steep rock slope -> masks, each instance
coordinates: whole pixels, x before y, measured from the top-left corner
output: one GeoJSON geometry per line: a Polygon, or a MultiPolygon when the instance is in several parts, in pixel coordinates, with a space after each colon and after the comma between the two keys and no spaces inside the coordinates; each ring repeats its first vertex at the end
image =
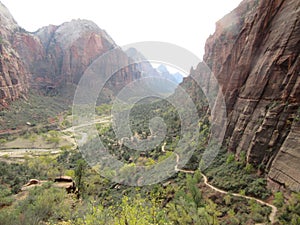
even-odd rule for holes
{"type": "Polygon", "coordinates": [[[11,101],[15,100],[23,96],[27,93],[28,87],[28,72],[24,64],[20,58],[18,53],[13,49],[11,42],[12,37],[15,32],[22,32],[10,14],[8,10],[5,6],[0,3],[0,109],[7,107],[11,101]]]}
{"type": "Polygon", "coordinates": [[[226,138],[228,145],[228,150],[235,153],[238,159],[242,152],[246,152],[248,162],[265,171],[268,175],[270,183],[277,186],[284,186],[292,190],[300,190],[300,107],[300,55],[300,2],[296,0],[244,0],[239,7],[219,21],[216,26],[216,32],[207,40],[204,60],[212,70],[219,82],[226,100],[228,119],[226,138]]]}

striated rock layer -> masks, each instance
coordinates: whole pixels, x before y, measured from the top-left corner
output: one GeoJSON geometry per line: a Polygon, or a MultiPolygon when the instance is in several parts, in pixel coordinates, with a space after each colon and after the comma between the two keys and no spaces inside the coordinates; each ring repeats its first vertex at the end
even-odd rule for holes
{"type": "Polygon", "coordinates": [[[296,0],[266,0],[262,1],[244,0],[239,7],[216,23],[216,32],[207,40],[204,60],[212,70],[219,82],[226,100],[228,119],[226,134],[226,141],[229,151],[234,152],[239,159],[241,152],[246,152],[248,162],[265,171],[268,175],[270,183],[278,187],[283,186],[291,190],[300,191],[300,67],[300,2],[296,0]]]}

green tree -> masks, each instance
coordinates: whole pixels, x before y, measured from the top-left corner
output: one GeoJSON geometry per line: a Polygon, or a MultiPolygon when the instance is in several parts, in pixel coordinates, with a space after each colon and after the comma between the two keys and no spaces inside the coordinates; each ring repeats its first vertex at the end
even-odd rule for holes
{"type": "Polygon", "coordinates": [[[231,195],[227,194],[224,196],[225,205],[226,203],[227,206],[231,205],[232,199],[231,200],[231,195]]]}
{"type": "Polygon", "coordinates": [[[283,224],[299,225],[300,223],[300,192],[296,193],[293,193],[287,204],[285,204],[279,217],[279,221],[283,224]]]}
{"type": "Polygon", "coordinates": [[[231,154],[228,154],[226,161],[227,164],[229,164],[235,161],[235,155],[233,153],[229,153],[231,154]]]}
{"type": "Polygon", "coordinates": [[[200,190],[197,186],[197,180],[195,176],[195,178],[189,175],[187,177],[187,185],[188,192],[187,196],[189,199],[189,200],[194,202],[197,208],[203,205],[202,196],[202,194],[200,190]]]}
{"type": "Polygon", "coordinates": [[[30,191],[28,197],[24,200],[20,201],[17,205],[4,212],[0,209],[0,224],[11,225],[9,224],[20,225],[31,225],[48,224],[51,220],[51,224],[56,224],[60,221],[69,220],[71,216],[71,207],[68,201],[68,197],[66,192],[64,189],[56,188],[51,187],[51,184],[47,185],[40,187],[35,188],[30,191]]]}
{"type": "Polygon", "coordinates": [[[274,195],[274,202],[273,200],[274,205],[278,207],[282,207],[284,203],[284,197],[282,192],[276,192],[274,195]]]}
{"type": "Polygon", "coordinates": [[[76,187],[77,185],[78,191],[77,198],[79,199],[82,195],[84,191],[84,184],[83,180],[85,173],[86,167],[86,163],[83,159],[79,159],[76,164],[75,175],[76,187]]]}
{"type": "Polygon", "coordinates": [[[221,214],[217,209],[217,205],[213,202],[214,201],[208,200],[208,204],[206,204],[205,208],[207,212],[210,217],[210,222],[212,223],[209,223],[213,225],[217,225],[219,224],[218,220],[218,216],[222,215],[221,214]]]}

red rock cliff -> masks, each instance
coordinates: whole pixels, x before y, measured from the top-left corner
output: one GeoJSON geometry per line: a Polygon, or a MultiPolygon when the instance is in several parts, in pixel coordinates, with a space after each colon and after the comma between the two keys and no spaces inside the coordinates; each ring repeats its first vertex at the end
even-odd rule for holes
{"type": "Polygon", "coordinates": [[[14,20],[5,6],[0,3],[0,109],[8,107],[9,103],[21,97],[26,95],[28,88],[28,71],[25,66],[19,55],[12,46],[11,41],[12,37],[15,32],[21,32],[20,29],[14,20]]]}
{"type": "MultiPolygon", "coordinates": [[[[117,46],[107,33],[99,28],[95,23],[87,20],[72,20],[71,22],[67,22],[59,26],[55,26],[51,25],[40,29],[33,34],[16,34],[14,40],[14,45],[30,69],[33,84],[42,87],[48,85],[52,87],[63,87],[67,84],[77,84],[85,71],[95,59],[117,46]]],[[[113,91],[118,89],[139,77],[137,68],[133,64],[127,68],[118,72],[108,85],[113,91]]],[[[122,62],[129,62],[129,58],[121,49],[118,55],[111,59],[111,64],[122,62]]],[[[100,68],[104,71],[110,68],[100,68]]]]}
{"type": "Polygon", "coordinates": [[[235,153],[238,158],[241,152],[246,152],[248,162],[264,170],[268,176],[270,183],[277,186],[284,186],[292,190],[300,190],[300,55],[300,2],[296,0],[244,0],[240,6],[222,19],[216,25],[216,32],[207,40],[204,60],[212,70],[220,83],[226,100],[228,119],[226,138],[228,145],[228,150],[235,153]]]}
{"type": "Polygon", "coordinates": [[[14,45],[25,61],[29,68],[32,74],[33,81],[41,84],[46,83],[50,83],[55,86],[67,83],[77,83],[85,70],[95,59],[112,48],[116,46],[110,37],[93,22],[85,20],[73,20],[73,21],[65,23],[59,26],[55,26],[51,25],[40,29],[33,34],[17,34],[14,38],[14,45]]]}

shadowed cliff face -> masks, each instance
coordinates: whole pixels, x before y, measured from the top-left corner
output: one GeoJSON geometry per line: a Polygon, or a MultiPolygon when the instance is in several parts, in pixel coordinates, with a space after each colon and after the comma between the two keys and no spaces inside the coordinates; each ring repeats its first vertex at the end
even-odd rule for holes
{"type": "Polygon", "coordinates": [[[4,108],[8,106],[10,102],[15,100],[26,95],[28,88],[27,77],[28,73],[23,63],[20,59],[18,55],[11,47],[9,43],[0,44],[0,109],[4,108]]]}
{"type": "Polygon", "coordinates": [[[239,7],[219,21],[216,26],[216,32],[207,40],[204,60],[212,70],[219,82],[226,100],[228,119],[226,138],[228,145],[228,150],[236,153],[237,159],[242,151],[247,152],[247,161],[267,172],[270,184],[277,186],[284,186],[293,190],[300,190],[300,86],[300,18],[300,2],[296,0],[266,0],[262,1],[244,0],[239,7]]]}

